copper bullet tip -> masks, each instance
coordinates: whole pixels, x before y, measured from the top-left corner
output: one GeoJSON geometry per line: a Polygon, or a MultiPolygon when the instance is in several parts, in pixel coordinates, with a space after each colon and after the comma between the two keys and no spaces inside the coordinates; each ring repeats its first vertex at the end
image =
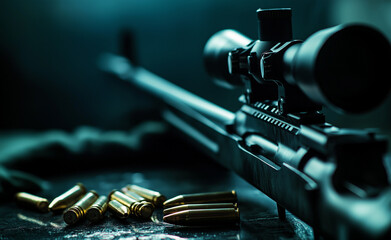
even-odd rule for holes
{"type": "Polygon", "coordinates": [[[185,215],[181,212],[175,212],[177,213],[173,213],[168,215],[163,216],[163,221],[169,223],[174,224],[180,220],[185,219],[185,215]]]}
{"type": "Polygon", "coordinates": [[[76,202],[86,193],[86,189],[82,183],[77,183],[75,186],[70,189],[54,199],[49,205],[49,210],[54,211],[63,210],[74,204],[76,202]]]}
{"type": "Polygon", "coordinates": [[[165,208],[172,207],[178,205],[185,204],[185,200],[182,195],[178,195],[180,196],[177,196],[167,200],[163,203],[163,207],[165,208]]]}

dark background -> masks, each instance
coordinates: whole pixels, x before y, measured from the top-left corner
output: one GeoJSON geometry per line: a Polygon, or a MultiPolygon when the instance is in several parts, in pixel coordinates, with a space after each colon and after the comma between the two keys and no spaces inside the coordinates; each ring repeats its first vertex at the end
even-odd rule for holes
{"type": "MultiPolygon", "coordinates": [[[[97,58],[104,52],[120,53],[119,35],[122,30],[129,29],[134,32],[139,63],[153,72],[205,98],[233,111],[239,107],[237,100],[241,90],[232,91],[221,89],[214,85],[207,76],[203,66],[202,53],[204,45],[211,35],[224,28],[233,28],[255,39],[257,35],[256,9],[260,8],[289,7],[293,9],[293,26],[294,38],[304,39],[319,29],[347,22],[368,22],[384,32],[391,39],[391,3],[386,0],[350,0],[336,1],[305,0],[301,1],[285,0],[255,0],[239,1],[217,0],[164,0],[119,0],[115,1],[99,0],[50,0],[30,1],[12,0],[0,2],[0,103],[1,109],[0,130],[21,129],[39,130],[54,129],[72,130],[81,125],[88,125],[106,129],[127,129],[130,117],[129,112],[133,109],[146,106],[148,100],[135,90],[102,73],[97,67],[97,58]]],[[[386,133],[391,132],[391,101],[390,96],[384,104],[369,113],[357,116],[345,116],[325,109],[328,121],[339,126],[359,128],[379,128],[386,133]]]]}
{"type": "MultiPolygon", "coordinates": [[[[224,28],[233,28],[253,38],[257,36],[256,9],[261,8],[290,7],[293,11],[293,26],[294,38],[303,39],[320,29],[348,22],[365,22],[377,27],[391,40],[391,2],[387,0],[240,0],[114,0],[0,0],[0,135],[1,150],[15,143],[21,148],[9,148],[15,152],[43,138],[33,136],[25,141],[9,140],[5,131],[32,130],[42,131],[59,129],[71,132],[81,126],[91,126],[105,130],[128,130],[133,117],[132,110],[148,107],[151,103],[141,92],[101,72],[96,65],[100,55],[107,52],[120,53],[119,37],[124,28],[134,31],[138,62],[147,69],[205,98],[233,111],[239,108],[238,100],[241,90],[231,91],[219,88],[210,81],[203,67],[202,56],[203,47],[211,35],[224,28]]],[[[168,193],[170,197],[187,192],[216,191],[228,187],[237,188],[240,192],[241,209],[243,213],[241,221],[241,232],[213,230],[206,232],[180,232],[168,228],[162,223],[146,225],[137,223],[133,228],[143,232],[130,233],[128,224],[120,224],[109,217],[102,225],[92,226],[84,225],[74,228],[66,228],[61,216],[33,214],[27,211],[17,210],[15,202],[10,202],[0,207],[0,236],[18,236],[23,239],[38,236],[43,239],[65,236],[80,238],[92,236],[104,238],[107,229],[115,237],[166,233],[186,237],[200,236],[206,239],[226,239],[232,235],[234,239],[253,239],[257,237],[268,239],[284,238],[289,239],[311,239],[312,233],[308,226],[288,215],[289,223],[283,224],[277,219],[275,205],[257,190],[236,176],[208,163],[200,164],[202,158],[195,154],[191,154],[189,161],[200,165],[179,169],[177,162],[187,163],[179,155],[176,163],[170,156],[171,164],[163,168],[155,163],[134,160],[114,147],[114,151],[125,160],[132,159],[127,166],[113,164],[113,155],[103,155],[98,151],[64,154],[68,149],[58,148],[64,137],[55,131],[53,145],[43,146],[42,150],[49,150],[47,154],[39,148],[31,152],[45,159],[56,160],[55,164],[44,162],[22,164],[26,168],[49,172],[57,178],[51,178],[49,188],[44,190],[42,196],[54,197],[77,181],[85,182],[102,194],[140,177],[145,186],[168,193]],[[107,168],[112,165],[120,166],[123,173],[113,172],[107,168]],[[101,163],[109,159],[111,164],[96,164],[99,155],[101,163]],[[104,168],[102,172],[93,172],[91,167],[104,168]],[[87,171],[80,167],[81,163],[90,164],[87,171]],[[71,169],[74,174],[57,174],[71,169]],[[132,165],[140,165],[140,170],[132,165]],[[295,237],[298,232],[302,237],[295,237]]],[[[391,95],[383,104],[369,113],[357,116],[347,116],[325,109],[328,121],[338,126],[361,128],[378,128],[384,133],[391,133],[391,95]]],[[[158,156],[167,156],[177,150],[175,145],[162,153],[151,147],[158,156]]],[[[390,80],[390,75],[383,79],[372,79],[378,81],[390,80]]],[[[84,147],[89,148],[91,142],[87,141],[84,147]]],[[[171,141],[165,138],[158,143],[171,141]]],[[[183,152],[191,152],[186,147],[183,152]]]]}

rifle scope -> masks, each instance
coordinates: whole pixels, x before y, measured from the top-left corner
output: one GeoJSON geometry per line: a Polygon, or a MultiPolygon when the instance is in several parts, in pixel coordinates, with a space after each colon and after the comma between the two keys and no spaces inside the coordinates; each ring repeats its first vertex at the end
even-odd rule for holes
{"type": "Polygon", "coordinates": [[[222,30],[213,35],[206,44],[204,50],[204,62],[208,74],[219,83],[229,87],[242,86],[251,78],[259,84],[264,84],[271,81],[298,87],[313,102],[324,105],[343,112],[354,113],[360,113],[368,111],[379,105],[387,96],[391,87],[390,69],[391,65],[391,47],[389,41],[381,32],[370,26],[362,24],[352,24],[340,25],[321,30],[311,35],[304,41],[292,40],[291,9],[270,9],[266,10],[258,9],[257,13],[259,22],[259,40],[253,40],[234,30],[222,30]]]}

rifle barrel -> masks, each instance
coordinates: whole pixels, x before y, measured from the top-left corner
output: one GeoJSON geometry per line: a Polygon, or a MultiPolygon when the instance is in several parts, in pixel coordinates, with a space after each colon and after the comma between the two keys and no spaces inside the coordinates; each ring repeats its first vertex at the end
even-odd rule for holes
{"type": "Polygon", "coordinates": [[[120,78],[131,83],[139,88],[160,99],[162,99],[171,106],[178,107],[184,106],[189,107],[211,120],[220,125],[220,126],[229,124],[233,122],[235,118],[235,114],[221,107],[198,96],[164,79],[141,67],[133,66],[129,60],[121,56],[110,54],[105,54],[101,59],[100,64],[102,69],[120,76],[120,78]]]}

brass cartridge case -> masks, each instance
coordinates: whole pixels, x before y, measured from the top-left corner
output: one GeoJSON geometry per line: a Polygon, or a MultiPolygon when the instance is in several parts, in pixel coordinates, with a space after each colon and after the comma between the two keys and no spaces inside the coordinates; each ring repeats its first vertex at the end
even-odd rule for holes
{"type": "Polygon", "coordinates": [[[125,187],[121,189],[124,194],[133,199],[137,201],[138,202],[142,203],[146,205],[150,205],[150,207],[154,209],[154,207],[153,203],[152,203],[148,201],[143,197],[134,192],[130,191],[125,187]]]}
{"type": "Polygon", "coordinates": [[[172,207],[174,206],[186,204],[191,204],[212,203],[233,203],[237,202],[237,198],[236,191],[232,190],[233,191],[219,192],[197,193],[191,194],[187,194],[179,195],[164,202],[164,208],[172,207]]]}
{"type": "Polygon", "coordinates": [[[64,193],[54,199],[49,205],[49,210],[52,211],[56,211],[63,210],[67,208],[75,203],[81,198],[84,196],[87,190],[86,189],[82,183],[77,183],[76,185],[64,193]]]}
{"type": "Polygon", "coordinates": [[[49,210],[48,208],[49,204],[48,200],[45,198],[40,197],[29,193],[24,192],[20,192],[15,195],[17,203],[21,205],[22,206],[27,207],[32,209],[37,210],[41,212],[48,212],[49,210]]]}
{"type": "Polygon", "coordinates": [[[137,217],[144,218],[150,218],[154,210],[150,205],[148,205],[138,202],[121,192],[117,190],[113,190],[109,195],[109,199],[112,200],[116,200],[130,209],[130,214],[137,217]]]}
{"type": "Polygon", "coordinates": [[[200,209],[186,210],[170,214],[163,217],[163,221],[173,224],[189,226],[201,226],[218,225],[225,224],[223,225],[232,224],[236,224],[240,222],[240,218],[239,209],[229,208],[221,208],[217,209],[200,209]]]}
{"type": "Polygon", "coordinates": [[[106,212],[108,203],[107,202],[108,198],[105,196],[100,196],[87,210],[86,215],[86,217],[89,221],[93,222],[97,222],[102,219],[103,219],[105,212],[106,212]]]}
{"type": "Polygon", "coordinates": [[[130,213],[130,209],[126,206],[122,204],[116,200],[110,200],[108,203],[108,208],[110,212],[114,215],[119,218],[124,219],[128,217],[129,217],[130,213]]]}
{"type": "Polygon", "coordinates": [[[97,200],[99,196],[95,191],[91,190],[82,198],[72,206],[66,210],[63,216],[64,221],[68,224],[74,224],[80,220],[83,219],[86,214],[87,209],[97,200]]]}
{"type": "Polygon", "coordinates": [[[208,209],[227,208],[232,208],[236,209],[238,208],[237,203],[212,203],[208,204],[187,204],[179,205],[169,208],[164,209],[163,212],[164,215],[168,215],[173,213],[182,211],[186,210],[197,209],[208,209]]]}
{"type": "Polygon", "coordinates": [[[139,195],[143,197],[148,201],[153,203],[155,207],[161,207],[163,206],[163,202],[166,201],[166,197],[162,194],[156,191],[145,188],[135,185],[127,185],[126,188],[130,191],[134,192],[139,195]]]}

